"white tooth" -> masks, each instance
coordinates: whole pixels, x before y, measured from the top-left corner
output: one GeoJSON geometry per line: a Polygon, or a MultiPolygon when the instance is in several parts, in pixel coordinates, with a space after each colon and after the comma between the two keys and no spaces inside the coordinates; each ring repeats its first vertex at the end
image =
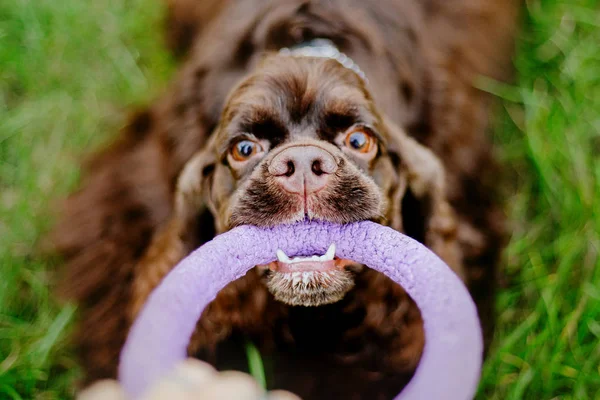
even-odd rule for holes
{"type": "Polygon", "coordinates": [[[325,254],[320,256],[315,255],[308,257],[303,257],[297,256],[290,259],[282,250],[278,249],[276,253],[278,261],[289,264],[292,264],[302,262],[309,262],[330,261],[334,259],[335,255],[335,251],[336,249],[335,244],[331,244],[325,254]]]}
{"type": "Polygon", "coordinates": [[[276,252],[277,257],[278,261],[289,264],[290,263],[293,261],[289,259],[289,258],[282,250],[278,249],[276,252]]]}
{"type": "Polygon", "coordinates": [[[325,261],[330,261],[334,259],[336,247],[334,243],[332,243],[329,247],[325,255],[323,256],[325,261]]]}

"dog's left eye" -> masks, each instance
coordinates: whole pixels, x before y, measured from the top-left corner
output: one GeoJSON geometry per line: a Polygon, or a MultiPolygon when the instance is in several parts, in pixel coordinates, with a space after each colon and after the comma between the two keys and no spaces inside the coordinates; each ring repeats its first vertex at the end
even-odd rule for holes
{"type": "Polygon", "coordinates": [[[234,145],[231,150],[231,154],[232,158],[236,161],[246,161],[257,153],[263,150],[260,144],[251,140],[241,140],[234,145]]]}
{"type": "Polygon", "coordinates": [[[344,142],[346,146],[352,149],[361,153],[368,153],[373,149],[376,144],[376,139],[372,136],[365,132],[361,130],[355,130],[348,133],[345,138],[344,142]]]}

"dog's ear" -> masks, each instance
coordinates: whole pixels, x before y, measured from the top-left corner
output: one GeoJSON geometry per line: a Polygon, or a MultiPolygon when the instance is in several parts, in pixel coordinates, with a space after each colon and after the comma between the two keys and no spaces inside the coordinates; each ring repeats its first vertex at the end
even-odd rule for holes
{"type": "Polygon", "coordinates": [[[186,253],[214,236],[214,223],[210,197],[216,160],[212,137],[205,147],[194,155],[184,166],[178,177],[174,198],[173,212],[163,228],[158,229],[144,258],[154,259],[158,256],[157,251],[161,251],[170,247],[180,249],[182,253],[186,253]],[[209,214],[210,218],[202,217],[209,214]]]}
{"type": "Polygon", "coordinates": [[[184,166],[178,178],[177,183],[174,202],[174,216],[182,220],[188,221],[196,216],[207,208],[209,204],[210,194],[210,187],[212,183],[212,177],[216,162],[213,146],[209,142],[203,150],[196,153],[192,157],[184,166]]]}
{"type": "Polygon", "coordinates": [[[165,225],[157,230],[148,248],[134,269],[134,278],[132,282],[131,304],[128,312],[132,322],[137,315],[151,291],[156,287],[167,273],[196,246],[211,239],[214,235],[214,221],[211,216],[210,205],[210,190],[212,183],[216,159],[211,139],[204,149],[196,153],[185,165],[178,178],[171,217],[165,225]]]}
{"type": "Polygon", "coordinates": [[[392,227],[409,235],[425,244],[446,262],[462,279],[466,278],[462,269],[462,257],[457,238],[457,221],[455,213],[447,199],[445,169],[439,158],[430,150],[407,135],[407,133],[388,118],[383,116],[383,123],[388,137],[387,150],[393,165],[397,172],[397,179],[390,197],[390,211],[389,220],[392,227]]]}

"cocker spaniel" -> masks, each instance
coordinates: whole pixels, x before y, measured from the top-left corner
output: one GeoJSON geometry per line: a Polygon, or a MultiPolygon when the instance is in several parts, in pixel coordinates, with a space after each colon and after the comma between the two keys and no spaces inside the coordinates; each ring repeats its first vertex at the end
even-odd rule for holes
{"type": "MultiPolygon", "coordinates": [[[[488,341],[492,330],[495,269],[503,243],[503,220],[495,194],[496,172],[487,135],[491,97],[474,86],[480,75],[502,80],[510,74],[510,59],[519,0],[369,0],[282,0],[170,0],[167,34],[173,51],[183,59],[181,69],[167,93],[146,109],[135,114],[117,141],[90,161],[81,189],[66,200],[65,214],[54,235],[57,246],[68,262],[63,288],[83,306],[77,343],[88,381],[115,376],[118,355],[128,329],[150,292],[180,259],[218,233],[243,224],[274,225],[312,218],[340,223],[372,219],[405,233],[431,247],[464,280],[477,304],[488,341]]],[[[401,287],[366,266],[335,257],[335,248],[325,254],[294,260],[280,253],[276,262],[259,266],[223,289],[201,317],[188,352],[221,368],[247,370],[243,345],[250,340],[264,353],[270,387],[291,390],[304,398],[387,399],[398,393],[415,371],[425,342],[419,310],[401,287]]]]}

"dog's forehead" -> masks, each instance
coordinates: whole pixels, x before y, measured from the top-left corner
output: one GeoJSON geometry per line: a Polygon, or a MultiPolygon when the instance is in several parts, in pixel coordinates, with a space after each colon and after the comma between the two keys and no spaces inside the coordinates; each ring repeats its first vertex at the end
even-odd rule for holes
{"type": "Polygon", "coordinates": [[[333,60],[296,59],[292,57],[274,57],[239,86],[232,95],[223,116],[228,121],[225,135],[230,136],[242,132],[255,134],[268,131],[270,136],[287,137],[291,135],[317,136],[332,135],[335,130],[357,123],[376,125],[377,117],[373,109],[371,98],[363,87],[362,82],[352,71],[348,71],[333,60]]]}

